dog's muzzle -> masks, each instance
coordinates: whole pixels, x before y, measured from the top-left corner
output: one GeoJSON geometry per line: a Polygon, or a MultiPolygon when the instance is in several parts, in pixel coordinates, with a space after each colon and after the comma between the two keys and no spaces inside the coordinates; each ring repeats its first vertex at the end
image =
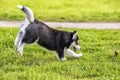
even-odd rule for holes
{"type": "Polygon", "coordinates": [[[80,50],[82,48],[78,45],[76,45],[74,46],[76,50],[80,50]]]}
{"type": "Polygon", "coordinates": [[[73,48],[73,49],[76,53],[76,50],[80,50],[82,48],[78,45],[75,45],[73,48]]]}

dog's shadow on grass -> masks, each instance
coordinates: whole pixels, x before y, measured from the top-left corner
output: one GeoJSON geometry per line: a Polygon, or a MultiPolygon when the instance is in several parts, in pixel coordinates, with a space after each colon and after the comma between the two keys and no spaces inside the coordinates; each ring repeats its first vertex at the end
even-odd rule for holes
{"type": "Polygon", "coordinates": [[[40,66],[45,64],[48,63],[56,62],[57,61],[56,57],[55,59],[53,55],[53,57],[39,57],[33,56],[31,57],[27,55],[25,55],[21,58],[25,58],[19,61],[21,62],[18,62],[24,64],[22,65],[31,66],[40,66]]]}
{"type": "Polygon", "coordinates": [[[39,51],[34,54],[30,53],[33,51],[24,52],[23,56],[18,55],[16,50],[14,53],[13,63],[14,63],[18,65],[29,66],[40,66],[48,63],[61,62],[71,61],[75,60],[79,60],[79,58],[70,57],[66,56],[67,60],[64,61],[58,60],[56,56],[55,57],[55,53],[50,52],[52,53],[47,53],[46,51],[46,54],[43,50],[42,53],[38,53],[41,52],[41,50],[39,51]]]}
{"type": "Polygon", "coordinates": [[[64,61],[60,60],[57,59],[56,56],[44,57],[38,57],[26,54],[26,55],[21,56],[17,56],[17,60],[18,58],[17,63],[18,64],[26,66],[40,66],[48,63],[61,62],[59,63],[63,62],[77,60],[79,60],[79,58],[67,57],[67,60],[64,61]],[[31,58],[31,56],[32,56],[32,57],[31,58]]]}

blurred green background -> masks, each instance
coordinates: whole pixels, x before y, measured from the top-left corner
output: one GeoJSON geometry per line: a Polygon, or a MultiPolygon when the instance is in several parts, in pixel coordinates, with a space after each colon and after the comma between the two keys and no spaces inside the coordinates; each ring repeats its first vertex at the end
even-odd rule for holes
{"type": "Polygon", "coordinates": [[[24,15],[23,14],[17,7],[17,5],[24,5],[30,7],[33,11],[35,15],[36,18],[43,21],[55,21],[72,22],[119,22],[120,20],[120,0],[0,0],[0,20],[22,20],[24,19],[24,15]]]}

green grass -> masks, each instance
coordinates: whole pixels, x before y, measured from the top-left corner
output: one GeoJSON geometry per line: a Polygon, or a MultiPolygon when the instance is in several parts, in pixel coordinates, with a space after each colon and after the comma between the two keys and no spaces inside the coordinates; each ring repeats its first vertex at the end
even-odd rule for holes
{"type": "Polygon", "coordinates": [[[24,15],[23,14],[17,7],[18,4],[29,6],[33,11],[35,13],[35,17],[40,20],[49,21],[65,21],[70,22],[68,21],[77,22],[100,22],[98,21],[105,22],[119,22],[120,20],[120,0],[87,0],[54,0],[21,0],[0,0],[0,20],[22,20],[24,19],[24,15]]]}
{"type": "MultiPolygon", "coordinates": [[[[47,50],[42,48],[35,44],[30,45],[26,45],[24,49],[24,56],[19,56],[18,57],[17,52],[14,47],[14,40],[18,31],[18,29],[16,28],[0,28],[0,80],[120,80],[120,54],[116,57],[114,55],[114,51],[116,50],[120,53],[120,31],[118,30],[104,30],[86,29],[88,30],[82,29],[78,29],[79,33],[80,41],[79,45],[80,43],[82,50],[77,52],[77,53],[81,52],[83,53],[83,57],[76,59],[68,57],[66,61],[58,61],[55,56],[54,52],[50,52],[47,50]]],[[[73,31],[75,29],[69,29],[70,30],[68,31],[73,31]]],[[[64,30],[68,30],[68,29],[61,29],[64,30]]]]}

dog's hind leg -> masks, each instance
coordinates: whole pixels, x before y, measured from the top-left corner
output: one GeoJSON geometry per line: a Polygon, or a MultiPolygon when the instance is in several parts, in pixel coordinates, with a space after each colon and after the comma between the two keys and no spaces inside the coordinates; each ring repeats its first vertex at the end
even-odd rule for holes
{"type": "Polygon", "coordinates": [[[26,43],[20,42],[19,45],[18,50],[18,54],[22,56],[23,55],[23,51],[24,45],[26,43]]]}
{"type": "Polygon", "coordinates": [[[65,51],[66,51],[68,55],[76,58],[77,58],[82,56],[81,52],[80,54],[76,54],[75,52],[70,49],[66,49],[65,51]]]}
{"type": "Polygon", "coordinates": [[[57,49],[57,57],[59,60],[63,60],[63,61],[67,59],[64,57],[64,50],[63,49],[59,49],[58,51],[57,49]]]}
{"type": "Polygon", "coordinates": [[[14,45],[17,50],[18,49],[19,41],[20,43],[20,38],[17,34],[16,40],[15,38],[14,45]]]}
{"type": "Polygon", "coordinates": [[[22,41],[25,33],[22,29],[18,34],[15,40],[14,44],[16,48],[18,51],[19,55],[22,55],[23,51],[24,43],[22,41]]]}
{"type": "Polygon", "coordinates": [[[20,41],[21,41],[23,37],[23,33],[24,32],[20,31],[17,36],[14,42],[15,48],[18,49],[20,41]]]}

